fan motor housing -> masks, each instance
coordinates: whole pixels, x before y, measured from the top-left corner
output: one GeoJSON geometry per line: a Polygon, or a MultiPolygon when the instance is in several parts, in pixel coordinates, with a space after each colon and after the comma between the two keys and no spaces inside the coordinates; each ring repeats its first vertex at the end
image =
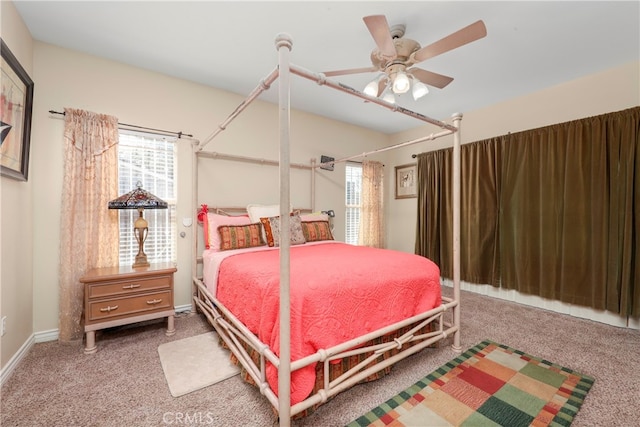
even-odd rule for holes
{"type": "Polygon", "coordinates": [[[380,53],[379,49],[374,49],[371,54],[371,61],[374,66],[383,71],[391,62],[406,62],[413,53],[421,48],[420,44],[414,40],[406,38],[394,38],[393,40],[397,55],[397,57],[391,60],[380,53]]]}

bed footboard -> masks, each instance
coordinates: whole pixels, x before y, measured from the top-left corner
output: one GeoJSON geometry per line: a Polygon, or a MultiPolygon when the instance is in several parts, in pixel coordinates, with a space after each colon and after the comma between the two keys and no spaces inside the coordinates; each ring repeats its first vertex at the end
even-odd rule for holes
{"type": "MultiPolygon", "coordinates": [[[[328,349],[322,349],[311,355],[291,363],[291,372],[315,363],[316,375],[316,384],[310,395],[304,400],[291,407],[291,417],[298,418],[307,415],[334,396],[356,384],[380,378],[389,372],[394,364],[454,334],[459,328],[453,325],[452,310],[459,304],[450,298],[442,297],[442,304],[434,309],[328,349]]],[[[264,344],[219,302],[209,293],[201,278],[193,277],[195,291],[193,297],[194,306],[202,312],[216,331],[226,347],[231,351],[235,360],[242,366],[244,379],[249,382],[255,384],[271,403],[276,413],[278,412],[278,398],[267,382],[266,371],[267,362],[279,367],[279,359],[268,345],[264,344]]]]}

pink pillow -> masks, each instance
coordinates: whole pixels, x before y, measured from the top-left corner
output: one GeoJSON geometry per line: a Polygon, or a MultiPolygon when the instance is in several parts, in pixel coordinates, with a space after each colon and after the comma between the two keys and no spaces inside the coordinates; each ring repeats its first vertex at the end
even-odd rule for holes
{"type": "Polygon", "coordinates": [[[212,213],[207,214],[209,225],[208,229],[209,239],[209,249],[215,251],[220,251],[221,241],[220,235],[218,231],[218,227],[226,225],[248,225],[252,223],[248,215],[236,216],[229,216],[212,213]]]}

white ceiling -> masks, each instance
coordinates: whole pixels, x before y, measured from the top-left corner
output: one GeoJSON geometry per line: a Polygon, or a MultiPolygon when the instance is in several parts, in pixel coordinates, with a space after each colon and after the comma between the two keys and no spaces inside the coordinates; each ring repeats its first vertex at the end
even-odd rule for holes
{"type": "MultiPolygon", "coordinates": [[[[440,120],[448,120],[453,113],[470,111],[633,61],[640,58],[640,1],[539,2],[383,1],[328,2],[324,1],[255,2],[239,1],[140,1],[136,2],[108,1],[13,1],[34,39],[215,87],[246,96],[277,66],[277,54],[274,42],[277,33],[288,33],[293,39],[291,62],[314,72],[371,66],[369,56],[375,44],[362,20],[365,15],[385,14],[390,25],[406,24],[406,36],[425,46],[480,19],[487,25],[487,37],[421,63],[418,67],[453,77],[454,81],[443,89],[431,88],[427,96],[416,102],[407,93],[400,98],[398,105],[440,120]]],[[[292,107],[387,133],[392,133],[422,125],[416,120],[363,101],[294,76],[291,97],[292,107]]],[[[376,75],[368,73],[333,78],[360,91],[376,75]]],[[[277,103],[277,83],[259,99],[277,103]]]]}

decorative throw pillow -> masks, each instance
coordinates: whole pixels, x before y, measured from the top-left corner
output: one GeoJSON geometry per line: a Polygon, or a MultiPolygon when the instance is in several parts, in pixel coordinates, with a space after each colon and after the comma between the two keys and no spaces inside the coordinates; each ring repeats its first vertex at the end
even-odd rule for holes
{"type": "Polygon", "coordinates": [[[306,242],[310,242],[326,240],[334,240],[329,223],[329,221],[309,221],[307,222],[301,222],[302,229],[306,242]]]}
{"type": "MultiPolygon", "coordinates": [[[[280,204],[269,205],[249,204],[247,207],[247,212],[252,223],[260,223],[262,218],[274,217],[279,216],[280,212],[280,204]]],[[[262,236],[265,241],[267,240],[266,231],[265,227],[263,229],[262,236]]],[[[292,207],[290,207],[289,212],[292,212],[292,207]]]]}
{"type": "Polygon", "coordinates": [[[246,215],[238,216],[232,216],[222,215],[211,212],[207,214],[208,224],[208,235],[209,249],[215,251],[221,250],[221,242],[220,233],[217,231],[220,226],[229,225],[247,225],[251,223],[250,217],[246,215]]]}
{"type": "Polygon", "coordinates": [[[261,235],[262,231],[261,223],[254,223],[256,224],[240,225],[225,225],[218,227],[218,231],[220,238],[220,251],[247,248],[266,245],[261,235]]]}
{"type": "Polygon", "coordinates": [[[301,221],[303,222],[320,221],[329,221],[329,216],[326,214],[318,212],[314,212],[316,213],[302,214],[301,215],[301,221]]]}
{"type": "MultiPolygon", "coordinates": [[[[273,247],[280,246],[280,220],[278,215],[274,217],[260,218],[262,224],[264,229],[268,246],[273,247]]],[[[306,241],[302,229],[301,220],[299,215],[290,215],[290,244],[293,245],[304,244],[306,241]]]]}

